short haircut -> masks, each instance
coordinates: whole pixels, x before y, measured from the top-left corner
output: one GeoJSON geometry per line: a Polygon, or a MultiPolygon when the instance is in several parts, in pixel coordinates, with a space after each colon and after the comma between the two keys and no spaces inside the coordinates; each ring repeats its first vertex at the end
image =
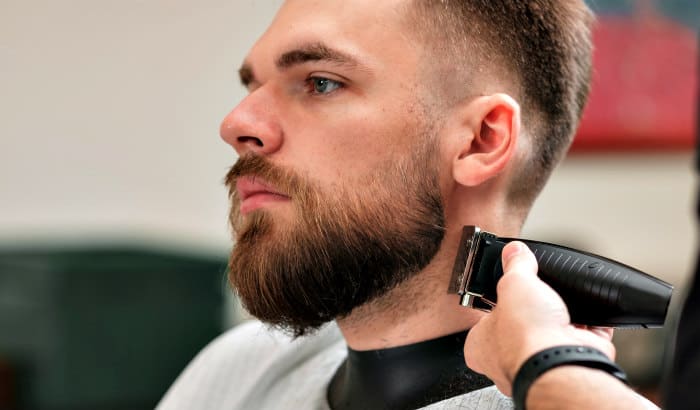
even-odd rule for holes
{"type": "Polygon", "coordinates": [[[521,106],[524,132],[529,136],[533,154],[520,167],[512,182],[509,198],[513,203],[530,205],[541,190],[552,170],[563,156],[573,139],[590,87],[592,43],[590,31],[594,16],[582,0],[412,0],[409,14],[417,32],[429,42],[431,57],[455,70],[463,96],[468,96],[474,89],[474,83],[489,77],[507,77],[513,86],[511,92],[521,106]]]}

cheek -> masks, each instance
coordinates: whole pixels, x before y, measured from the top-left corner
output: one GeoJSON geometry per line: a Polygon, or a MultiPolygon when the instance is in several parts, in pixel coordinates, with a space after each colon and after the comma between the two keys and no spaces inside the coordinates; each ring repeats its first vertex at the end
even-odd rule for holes
{"type": "Polygon", "coordinates": [[[380,121],[376,119],[364,117],[356,120],[347,118],[342,121],[330,122],[323,127],[319,126],[311,132],[306,132],[298,144],[294,143],[290,144],[290,155],[288,159],[292,162],[295,168],[300,167],[309,172],[310,176],[321,181],[332,182],[351,180],[355,177],[372,171],[384,165],[398,153],[403,151],[406,146],[404,127],[393,126],[389,123],[380,121]]]}
{"type": "Polygon", "coordinates": [[[398,156],[407,152],[415,143],[416,137],[421,129],[425,128],[422,124],[424,112],[404,87],[396,86],[377,90],[361,95],[344,95],[325,101],[315,101],[309,104],[289,107],[285,130],[285,153],[280,160],[295,168],[308,172],[309,176],[327,185],[341,181],[350,181],[384,166],[398,156]]]}

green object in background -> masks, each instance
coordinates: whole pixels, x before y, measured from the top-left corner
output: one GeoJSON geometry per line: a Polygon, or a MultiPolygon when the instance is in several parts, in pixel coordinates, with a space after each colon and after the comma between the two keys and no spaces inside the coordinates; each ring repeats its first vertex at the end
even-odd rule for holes
{"type": "Polygon", "coordinates": [[[152,409],[183,368],[203,346],[221,333],[226,285],[226,260],[126,248],[74,250],[0,250],[0,360],[12,367],[15,408],[23,409],[111,409],[152,409]]]}

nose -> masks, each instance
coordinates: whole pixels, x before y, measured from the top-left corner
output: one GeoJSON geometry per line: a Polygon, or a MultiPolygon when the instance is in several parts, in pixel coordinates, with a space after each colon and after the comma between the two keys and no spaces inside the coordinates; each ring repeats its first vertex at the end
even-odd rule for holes
{"type": "Polygon", "coordinates": [[[241,155],[251,152],[261,155],[269,155],[278,150],[282,146],[283,134],[275,109],[273,96],[264,87],[256,90],[243,99],[224,119],[220,127],[220,135],[223,140],[230,145],[241,155]]]}

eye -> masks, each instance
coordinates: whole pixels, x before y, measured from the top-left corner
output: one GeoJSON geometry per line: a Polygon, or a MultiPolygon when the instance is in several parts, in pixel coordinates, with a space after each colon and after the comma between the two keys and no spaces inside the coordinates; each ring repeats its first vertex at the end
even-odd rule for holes
{"type": "Polygon", "coordinates": [[[336,90],[344,87],[344,84],[338,81],[337,81],[322,77],[309,77],[306,81],[307,87],[307,91],[312,94],[329,94],[336,90]]]}

